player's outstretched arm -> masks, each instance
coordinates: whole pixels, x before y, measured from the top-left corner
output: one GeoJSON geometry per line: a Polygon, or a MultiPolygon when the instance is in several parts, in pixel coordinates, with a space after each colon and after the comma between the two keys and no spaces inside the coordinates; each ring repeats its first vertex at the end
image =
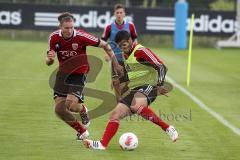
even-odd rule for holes
{"type": "Polygon", "coordinates": [[[46,65],[48,65],[48,66],[53,64],[54,62],[55,55],[55,51],[52,50],[48,51],[46,59],[45,63],[46,61],[46,65]]]}
{"type": "Polygon", "coordinates": [[[104,49],[104,50],[108,56],[109,56],[113,63],[113,66],[116,71],[120,76],[121,77],[122,77],[124,73],[123,72],[123,67],[120,65],[119,64],[115,56],[113,51],[108,43],[102,40],[100,40],[99,47],[104,49]]]}
{"type": "Polygon", "coordinates": [[[165,82],[165,78],[167,71],[167,67],[163,64],[159,65],[158,66],[158,74],[159,78],[158,79],[158,94],[159,94],[163,95],[168,96],[167,93],[170,91],[166,88],[165,88],[164,84],[165,82]]]}

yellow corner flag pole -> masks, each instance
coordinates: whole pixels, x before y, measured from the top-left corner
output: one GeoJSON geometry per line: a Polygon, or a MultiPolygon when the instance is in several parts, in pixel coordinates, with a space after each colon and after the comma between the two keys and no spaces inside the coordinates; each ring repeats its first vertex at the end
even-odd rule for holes
{"type": "Polygon", "coordinates": [[[194,15],[193,13],[191,17],[190,30],[189,45],[188,56],[188,60],[187,75],[187,84],[188,88],[190,84],[190,78],[191,68],[191,64],[192,50],[192,45],[193,35],[194,21],[194,15]]]}

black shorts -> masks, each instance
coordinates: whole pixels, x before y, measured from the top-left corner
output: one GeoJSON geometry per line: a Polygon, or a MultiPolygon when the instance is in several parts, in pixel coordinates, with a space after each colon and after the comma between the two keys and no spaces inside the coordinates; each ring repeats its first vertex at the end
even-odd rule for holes
{"type": "Polygon", "coordinates": [[[112,69],[112,79],[116,78],[119,78],[119,80],[120,80],[120,83],[126,82],[129,81],[129,80],[126,68],[125,69],[125,65],[123,61],[118,61],[119,65],[121,65],[123,67],[124,75],[121,77],[120,78],[119,77],[118,72],[117,74],[113,68],[113,63],[111,64],[112,66],[111,71],[112,69]]]}
{"type": "Polygon", "coordinates": [[[138,92],[139,92],[143,94],[147,97],[148,105],[149,105],[153,102],[154,102],[157,96],[157,86],[147,85],[142,85],[144,86],[140,86],[133,89],[131,89],[130,93],[127,95],[121,100],[120,99],[120,103],[122,103],[126,105],[130,108],[130,107],[132,103],[133,97],[134,99],[134,94],[138,92]]]}
{"type": "Polygon", "coordinates": [[[57,97],[65,97],[68,95],[66,94],[71,94],[75,96],[79,99],[79,103],[83,103],[84,99],[83,91],[86,81],[86,74],[67,74],[58,72],[56,76],[56,79],[54,87],[54,99],[57,97]]]}

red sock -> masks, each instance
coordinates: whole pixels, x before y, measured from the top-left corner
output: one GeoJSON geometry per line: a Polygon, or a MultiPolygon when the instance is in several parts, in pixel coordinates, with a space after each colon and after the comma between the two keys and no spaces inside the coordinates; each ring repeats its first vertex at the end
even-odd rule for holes
{"type": "Polygon", "coordinates": [[[68,121],[67,124],[68,124],[79,133],[81,134],[85,132],[87,130],[77,121],[68,121]]]}
{"type": "Polygon", "coordinates": [[[101,141],[102,145],[106,147],[108,146],[108,144],[112,138],[116,133],[119,127],[119,121],[117,120],[110,120],[107,125],[101,141]]]}
{"type": "Polygon", "coordinates": [[[148,107],[140,107],[137,113],[147,120],[148,120],[154,123],[159,126],[165,131],[166,131],[166,129],[170,126],[159,117],[148,107]]]}

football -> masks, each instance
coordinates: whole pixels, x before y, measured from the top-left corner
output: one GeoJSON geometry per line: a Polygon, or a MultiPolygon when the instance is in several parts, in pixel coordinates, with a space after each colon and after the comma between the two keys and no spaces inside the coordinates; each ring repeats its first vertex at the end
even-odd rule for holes
{"type": "Polygon", "coordinates": [[[130,132],[122,134],[120,138],[119,137],[119,142],[120,146],[123,150],[127,150],[130,151],[136,149],[138,145],[138,139],[136,135],[133,133],[130,132]]]}

